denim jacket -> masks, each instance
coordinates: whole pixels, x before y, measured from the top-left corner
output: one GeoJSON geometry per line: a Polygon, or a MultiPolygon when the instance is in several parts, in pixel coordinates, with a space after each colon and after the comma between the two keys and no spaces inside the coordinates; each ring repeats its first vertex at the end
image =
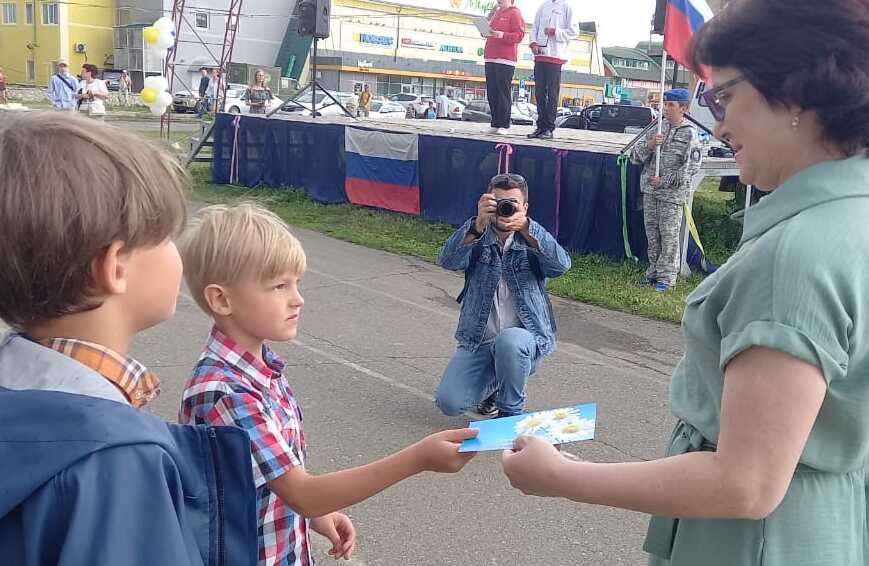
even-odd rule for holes
{"type": "Polygon", "coordinates": [[[517,315],[523,326],[534,335],[541,356],[554,352],[556,326],[551,304],[546,293],[546,278],[559,277],[571,268],[570,256],[541,225],[530,219],[529,233],[538,243],[538,249],[531,248],[519,234],[515,236],[511,248],[502,256],[494,228],[489,226],[481,237],[466,245],[462,242],[476,218],[471,218],[452,235],[441,251],[438,262],[442,267],[454,271],[465,271],[466,281],[462,299],[459,323],[455,336],[460,346],[475,351],[481,344],[498,283],[503,272],[514,298],[517,315]]]}

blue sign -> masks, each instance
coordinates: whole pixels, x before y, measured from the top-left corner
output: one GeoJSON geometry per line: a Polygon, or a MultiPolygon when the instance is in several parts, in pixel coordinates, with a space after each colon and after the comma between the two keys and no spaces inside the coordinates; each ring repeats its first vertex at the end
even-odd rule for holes
{"type": "Polygon", "coordinates": [[[359,40],[361,43],[365,43],[377,45],[390,46],[393,44],[393,38],[390,36],[385,36],[370,34],[363,34],[359,34],[359,40]]]}
{"type": "Polygon", "coordinates": [[[519,88],[521,89],[525,89],[527,85],[526,81],[524,80],[520,80],[519,83],[519,88]]]}

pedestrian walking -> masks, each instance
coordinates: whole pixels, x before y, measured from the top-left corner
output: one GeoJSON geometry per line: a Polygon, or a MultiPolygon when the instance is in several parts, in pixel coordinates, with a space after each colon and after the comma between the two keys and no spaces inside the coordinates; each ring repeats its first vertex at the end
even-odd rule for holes
{"type": "Polygon", "coordinates": [[[371,94],[367,83],[363,85],[363,89],[359,96],[359,113],[365,117],[369,117],[370,113],[371,94]]]}
{"type": "Polygon", "coordinates": [[[119,102],[124,107],[129,107],[131,103],[130,95],[131,91],[131,79],[127,70],[122,70],[121,76],[119,78],[119,102]]]}
{"type": "Polygon", "coordinates": [[[97,78],[98,74],[97,66],[87,63],[82,66],[82,80],[80,81],[77,95],[79,111],[92,117],[102,118],[106,114],[105,103],[108,97],[108,91],[104,81],[97,78]]]}

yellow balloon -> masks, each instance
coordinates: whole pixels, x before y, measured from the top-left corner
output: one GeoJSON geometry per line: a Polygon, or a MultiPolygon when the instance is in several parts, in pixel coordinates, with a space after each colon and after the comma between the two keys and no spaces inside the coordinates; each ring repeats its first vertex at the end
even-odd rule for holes
{"type": "Polygon", "coordinates": [[[141,100],[146,104],[153,104],[157,99],[159,94],[155,89],[151,88],[144,88],[140,94],[141,100]]]}
{"type": "Polygon", "coordinates": [[[143,29],[143,37],[146,43],[150,44],[154,44],[159,40],[161,33],[157,28],[153,27],[147,27],[143,29]]]}

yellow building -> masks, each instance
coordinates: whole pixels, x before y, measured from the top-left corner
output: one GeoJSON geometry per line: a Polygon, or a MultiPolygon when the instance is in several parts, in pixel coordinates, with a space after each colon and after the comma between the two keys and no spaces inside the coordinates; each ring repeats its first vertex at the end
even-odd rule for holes
{"type": "Polygon", "coordinates": [[[115,23],[116,0],[72,0],[57,2],[38,0],[0,0],[0,63],[10,83],[46,85],[58,59],[66,59],[69,63],[71,73],[78,74],[83,63],[92,63],[101,69],[112,64],[113,53],[113,36],[112,27],[115,23]]]}

